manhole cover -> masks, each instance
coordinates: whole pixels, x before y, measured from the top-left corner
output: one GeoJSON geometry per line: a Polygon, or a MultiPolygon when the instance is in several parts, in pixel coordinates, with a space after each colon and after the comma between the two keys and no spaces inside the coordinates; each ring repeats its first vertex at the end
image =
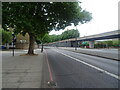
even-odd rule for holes
{"type": "Polygon", "coordinates": [[[53,81],[48,81],[48,83],[47,83],[49,87],[56,87],[57,85],[57,83],[53,81]]]}

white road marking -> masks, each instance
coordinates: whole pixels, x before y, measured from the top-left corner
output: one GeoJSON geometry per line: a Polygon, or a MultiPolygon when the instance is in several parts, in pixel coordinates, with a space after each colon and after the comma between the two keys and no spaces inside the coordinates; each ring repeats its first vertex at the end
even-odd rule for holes
{"type": "Polygon", "coordinates": [[[75,60],[86,65],[95,69],[102,72],[107,74],[108,75],[113,77],[119,80],[120,80],[120,77],[114,74],[100,68],[90,64],[80,60],[81,59],[78,59],[68,55],[58,51],[55,51],[62,54],[63,55],[75,60]]]}

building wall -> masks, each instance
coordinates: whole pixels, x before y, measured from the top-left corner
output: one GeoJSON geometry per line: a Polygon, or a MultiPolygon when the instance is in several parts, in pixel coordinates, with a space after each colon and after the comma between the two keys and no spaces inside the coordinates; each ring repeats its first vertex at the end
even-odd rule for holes
{"type": "Polygon", "coordinates": [[[28,33],[24,36],[20,34],[17,35],[16,40],[16,48],[19,49],[28,49],[29,41],[29,37],[28,33]]]}
{"type": "Polygon", "coordinates": [[[63,42],[58,42],[49,44],[49,46],[60,47],[72,47],[72,43],[74,47],[74,45],[72,41],[65,41],[63,42]]]}
{"type": "Polygon", "coordinates": [[[71,47],[71,42],[70,41],[66,41],[64,42],[57,42],[57,46],[60,47],[71,47]]]}
{"type": "Polygon", "coordinates": [[[78,42],[74,41],[71,41],[71,47],[78,47],[78,42]]]}
{"type": "MultiPolygon", "coordinates": [[[[16,40],[16,49],[28,49],[29,47],[29,34],[28,33],[24,36],[20,34],[17,35],[16,40]]],[[[35,48],[38,48],[36,41],[35,43],[35,48]]]]}

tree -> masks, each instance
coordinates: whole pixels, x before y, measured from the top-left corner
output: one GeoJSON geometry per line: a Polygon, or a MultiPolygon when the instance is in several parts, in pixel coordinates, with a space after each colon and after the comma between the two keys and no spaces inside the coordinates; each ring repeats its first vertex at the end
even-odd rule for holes
{"type": "Polygon", "coordinates": [[[57,35],[53,34],[55,35],[50,35],[50,37],[51,41],[49,42],[53,42],[61,40],[60,38],[62,38],[60,36],[62,35],[57,35]]]}
{"type": "Polygon", "coordinates": [[[68,30],[62,33],[61,38],[62,36],[62,40],[73,38],[75,38],[79,37],[79,31],[77,30],[71,29],[73,30],[68,30]]]}
{"type": "Polygon", "coordinates": [[[113,41],[113,46],[116,47],[120,47],[120,40],[113,40],[112,43],[113,41]]]}
{"type": "Polygon", "coordinates": [[[0,35],[3,35],[1,36],[2,38],[2,43],[3,45],[7,43],[11,43],[12,41],[12,33],[8,31],[3,30],[5,29],[0,28],[0,35]]]}
{"type": "Polygon", "coordinates": [[[44,43],[46,43],[58,41],[67,39],[79,37],[79,31],[77,30],[71,29],[73,30],[68,30],[63,32],[62,34],[58,35],[52,34],[54,35],[48,35],[48,33],[45,37],[44,43]]]}
{"type": "Polygon", "coordinates": [[[36,41],[37,43],[42,45],[41,52],[43,52],[43,45],[46,41],[46,43],[50,42],[50,37],[48,33],[44,34],[40,35],[42,36],[37,37],[36,41]]]}
{"type": "Polygon", "coordinates": [[[3,24],[2,28],[6,29],[9,27],[10,27],[14,28],[14,32],[17,33],[22,33],[24,36],[27,32],[29,34],[30,38],[30,40],[28,54],[34,54],[34,43],[35,39],[39,36],[43,36],[50,31],[54,29],[57,30],[63,29],[67,26],[69,26],[73,23],[75,26],[79,24],[80,23],[85,23],[91,20],[92,18],[90,13],[84,10],[80,7],[78,2],[51,2],[53,3],[49,2],[13,2],[7,3],[9,2],[3,2],[2,5],[3,24]]]}

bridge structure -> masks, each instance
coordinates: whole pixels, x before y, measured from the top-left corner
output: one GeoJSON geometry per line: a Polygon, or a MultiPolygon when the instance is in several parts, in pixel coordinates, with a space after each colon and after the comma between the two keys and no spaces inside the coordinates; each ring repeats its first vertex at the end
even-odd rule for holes
{"type": "Polygon", "coordinates": [[[68,39],[64,40],[51,43],[50,43],[46,45],[52,46],[68,47],[66,46],[70,47],[77,47],[79,42],[88,41],[89,41],[89,48],[94,48],[94,44],[95,40],[99,40],[110,39],[119,39],[120,37],[120,30],[116,30],[108,32],[107,32],[93,35],[87,36],[76,38],[68,39]]]}

